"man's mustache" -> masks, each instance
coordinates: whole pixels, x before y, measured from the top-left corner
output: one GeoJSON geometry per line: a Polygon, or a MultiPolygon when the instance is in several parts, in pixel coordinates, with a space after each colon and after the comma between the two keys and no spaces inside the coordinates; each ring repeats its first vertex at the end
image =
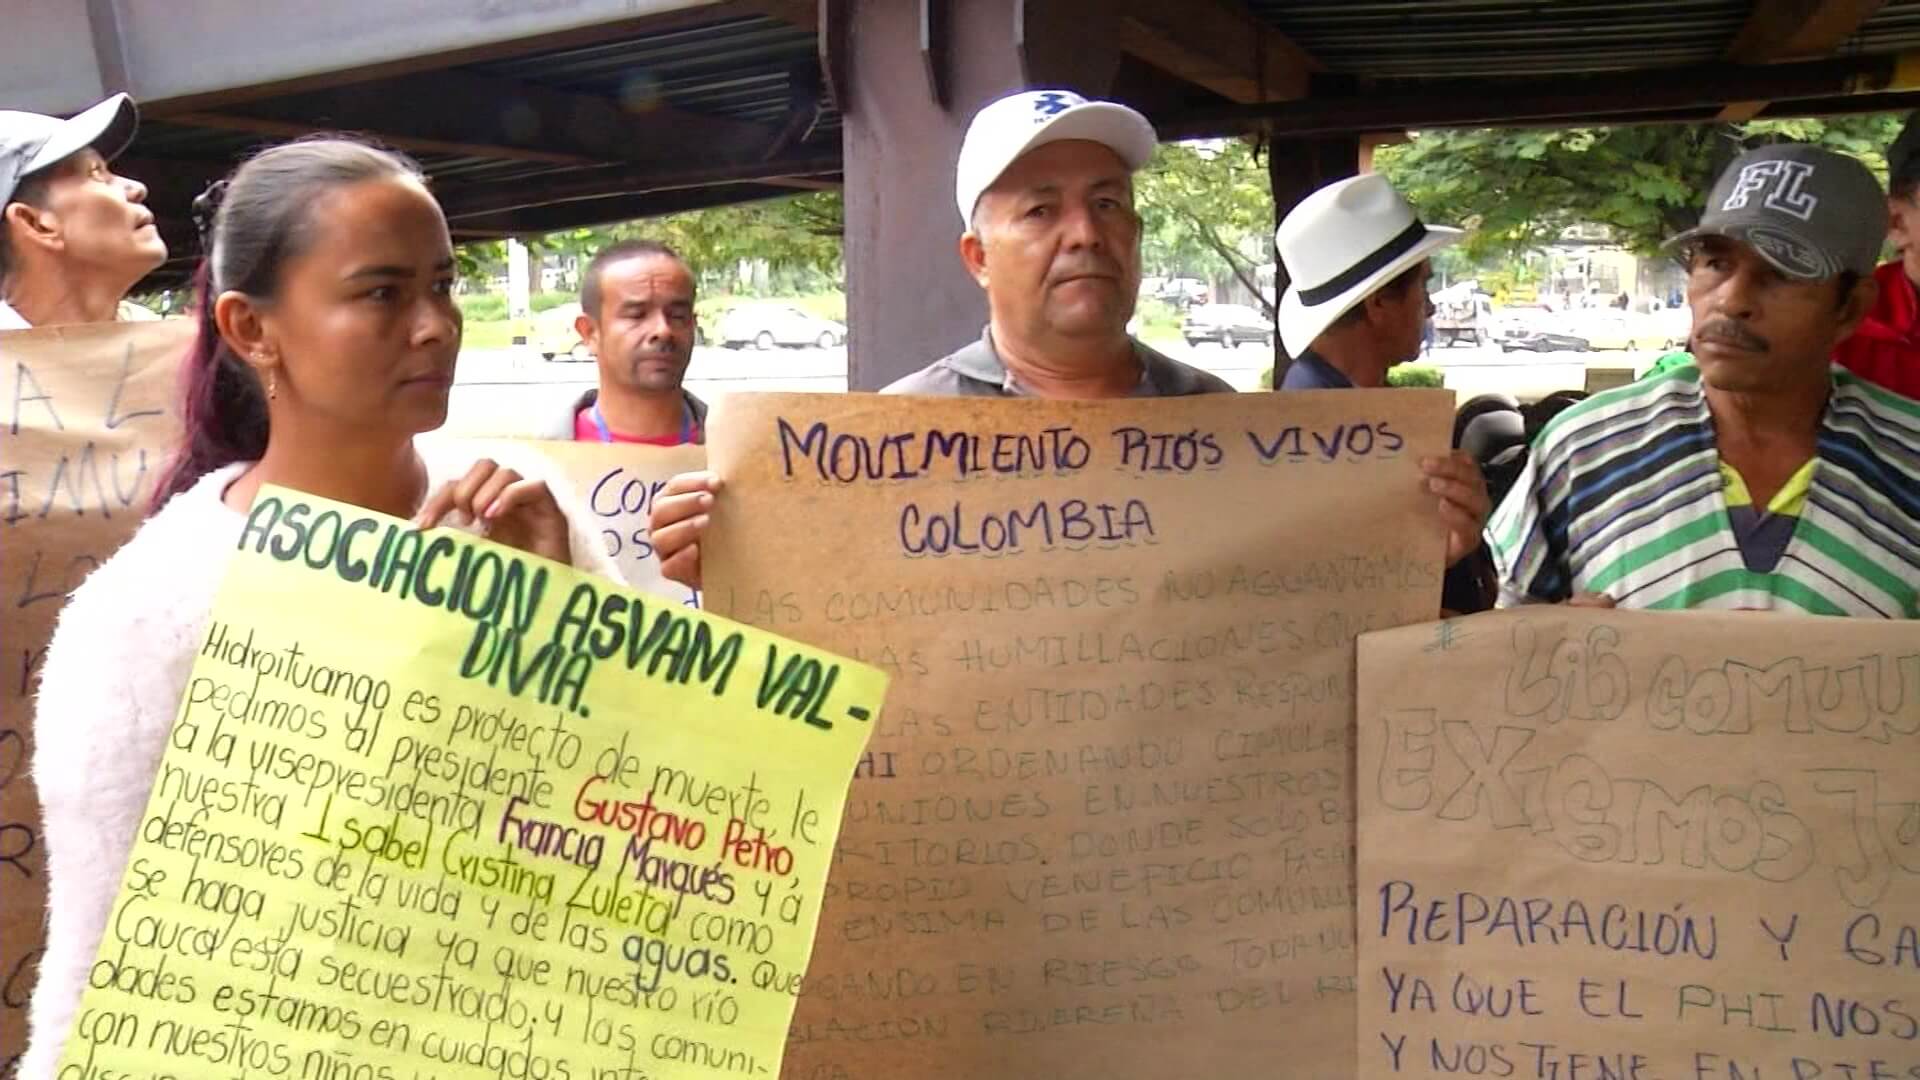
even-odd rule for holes
{"type": "Polygon", "coordinates": [[[1094,276],[1118,279],[1121,273],[1119,265],[1112,260],[1099,256],[1086,256],[1068,262],[1057,264],[1051,268],[1048,277],[1048,283],[1057,283],[1074,278],[1094,276]]]}
{"type": "Polygon", "coordinates": [[[1707,340],[1745,350],[1764,353],[1770,350],[1770,343],[1737,321],[1723,317],[1710,321],[1696,331],[1694,335],[1696,340],[1707,340]]]}

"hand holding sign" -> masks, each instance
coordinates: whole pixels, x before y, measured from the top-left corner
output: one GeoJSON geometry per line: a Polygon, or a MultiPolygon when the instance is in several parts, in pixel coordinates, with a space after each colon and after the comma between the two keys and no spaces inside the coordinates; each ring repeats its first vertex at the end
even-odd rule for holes
{"type": "Polygon", "coordinates": [[[571,562],[569,524],[544,481],[523,478],[518,472],[485,458],[477,461],[461,479],[448,482],[428,496],[413,520],[417,528],[432,528],[453,515],[457,524],[480,523],[486,536],[493,541],[564,564],[571,562]]]}

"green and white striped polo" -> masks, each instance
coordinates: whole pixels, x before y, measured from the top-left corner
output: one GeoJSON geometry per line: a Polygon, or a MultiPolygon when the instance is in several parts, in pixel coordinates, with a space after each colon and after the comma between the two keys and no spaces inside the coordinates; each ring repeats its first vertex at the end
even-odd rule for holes
{"type": "Polygon", "coordinates": [[[1486,529],[1502,582],[1501,605],[1561,601],[1580,591],[1606,593],[1622,608],[1771,610],[1860,617],[1920,618],[1920,402],[1900,397],[1837,369],[1818,440],[1812,478],[1790,540],[1770,567],[1750,567],[1733,530],[1709,407],[1698,368],[1688,361],[1567,408],[1539,434],[1526,468],[1486,529]]]}

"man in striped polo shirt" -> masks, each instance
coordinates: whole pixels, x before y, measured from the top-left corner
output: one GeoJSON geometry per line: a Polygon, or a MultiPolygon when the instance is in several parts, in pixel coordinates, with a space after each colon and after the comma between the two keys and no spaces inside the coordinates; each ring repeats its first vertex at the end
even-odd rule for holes
{"type": "Polygon", "coordinates": [[[1538,437],[1523,475],[1487,527],[1505,604],[1556,602],[1653,609],[1738,609],[1887,618],[1920,618],[1920,405],[1829,365],[1833,346],[1852,332],[1875,299],[1873,271],[1885,227],[1885,196],[1868,170],[1853,158],[1799,144],[1755,149],[1736,160],[1716,183],[1699,226],[1670,242],[1686,263],[1693,320],[1692,354],[1634,384],[1599,394],[1561,413],[1538,437]]]}

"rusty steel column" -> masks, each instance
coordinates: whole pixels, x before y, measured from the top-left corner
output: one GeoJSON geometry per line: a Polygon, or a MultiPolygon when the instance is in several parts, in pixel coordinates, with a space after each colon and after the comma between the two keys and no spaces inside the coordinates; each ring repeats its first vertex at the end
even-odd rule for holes
{"type": "Polygon", "coordinates": [[[1113,18],[1082,0],[822,0],[822,49],[845,51],[827,60],[828,79],[843,113],[846,284],[849,322],[849,389],[873,391],[977,338],[987,321],[984,293],[965,272],[957,248],[964,226],[954,202],[954,166],[967,123],[977,108],[1008,92],[1034,85],[1070,87],[1092,96],[1106,92],[1119,57],[1115,43],[1112,66],[1088,62],[1086,22],[1073,37],[1075,19],[1061,17],[1064,11],[1098,25],[1113,18]]]}
{"type": "MultiPolygon", "coordinates": [[[[1276,140],[1269,144],[1268,170],[1275,209],[1275,228],[1297,204],[1314,191],[1334,181],[1357,175],[1360,164],[1360,138],[1356,135],[1276,140]]],[[[1291,359],[1279,337],[1277,322],[1278,301],[1288,288],[1289,280],[1284,263],[1276,257],[1274,358],[1273,385],[1279,387],[1291,359]]]]}

